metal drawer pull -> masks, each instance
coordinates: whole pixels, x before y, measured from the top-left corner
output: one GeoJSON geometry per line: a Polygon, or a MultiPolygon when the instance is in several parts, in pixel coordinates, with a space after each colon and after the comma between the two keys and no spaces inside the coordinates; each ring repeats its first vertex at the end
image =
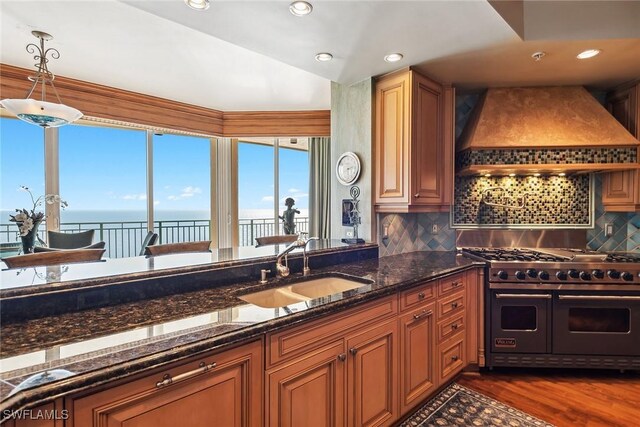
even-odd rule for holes
{"type": "Polygon", "coordinates": [[[413,316],[414,320],[417,320],[423,317],[428,317],[432,315],[433,314],[432,310],[422,310],[422,313],[418,314],[416,314],[413,316]]]}
{"type": "Polygon", "coordinates": [[[216,362],[207,365],[204,361],[199,364],[199,368],[183,373],[177,375],[173,377],[168,373],[164,375],[162,380],[157,382],[156,385],[157,388],[162,388],[198,375],[206,372],[216,367],[216,362]]]}
{"type": "Polygon", "coordinates": [[[458,307],[458,302],[455,302],[451,303],[451,308],[454,309],[458,307]]]}
{"type": "Polygon", "coordinates": [[[495,294],[496,298],[501,299],[501,298],[524,299],[551,299],[553,295],[549,294],[495,294]]]}
{"type": "Polygon", "coordinates": [[[451,356],[451,360],[455,362],[455,361],[459,360],[459,356],[455,355],[453,356],[451,356]]]}
{"type": "Polygon", "coordinates": [[[452,324],[451,327],[452,330],[457,330],[458,328],[458,324],[456,323],[454,324],[452,324]]]}
{"type": "Polygon", "coordinates": [[[558,295],[559,300],[602,300],[623,301],[640,300],[640,296],[629,296],[607,295],[558,295]]]}
{"type": "Polygon", "coordinates": [[[426,295],[425,294],[424,292],[420,292],[418,295],[419,300],[420,299],[424,299],[426,295]]]}
{"type": "Polygon", "coordinates": [[[457,281],[452,283],[452,287],[457,287],[461,285],[462,285],[462,283],[457,281]]]}
{"type": "Polygon", "coordinates": [[[416,198],[419,198],[421,196],[419,195],[421,194],[418,193],[414,194],[415,199],[416,198]]]}
{"type": "Polygon", "coordinates": [[[357,348],[352,348],[348,351],[354,356],[356,355],[358,351],[357,348]]]}
{"type": "Polygon", "coordinates": [[[347,355],[343,353],[337,356],[337,357],[339,361],[343,361],[343,362],[345,361],[347,356],[345,356],[347,355]]]}

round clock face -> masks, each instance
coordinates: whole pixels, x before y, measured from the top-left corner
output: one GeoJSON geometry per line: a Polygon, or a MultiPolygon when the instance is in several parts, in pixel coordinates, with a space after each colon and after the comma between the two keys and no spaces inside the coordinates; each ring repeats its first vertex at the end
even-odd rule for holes
{"type": "Polygon", "coordinates": [[[337,178],[340,183],[344,185],[350,185],[356,182],[360,173],[360,161],[357,155],[352,152],[346,152],[340,156],[337,162],[336,171],[337,178]]]}

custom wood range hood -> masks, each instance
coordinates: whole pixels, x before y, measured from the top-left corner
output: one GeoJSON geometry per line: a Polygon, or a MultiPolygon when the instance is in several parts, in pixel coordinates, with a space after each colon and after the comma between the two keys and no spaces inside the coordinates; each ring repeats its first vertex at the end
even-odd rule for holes
{"type": "Polygon", "coordinates": [[[535,173],[575,173],[604,172],[639,169],[638,154],[639,143],[584,87],[566,87],[490,88],[480,98],[460,139],[456,155],[456,169],[458,174],[465,175],[493,174],[497,175],[535,173]]]}

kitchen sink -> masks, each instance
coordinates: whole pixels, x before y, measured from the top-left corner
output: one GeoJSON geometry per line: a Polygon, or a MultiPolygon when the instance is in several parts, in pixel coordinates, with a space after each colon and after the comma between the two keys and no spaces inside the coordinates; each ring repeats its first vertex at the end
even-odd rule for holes
{"type": "Polygon", "coordinates": [[[338,276],[326,276],[312,279],[307,279],[284,286],[239,296],[240,300],[265,308],[276,308],[344,292],[368,285],[371,281],[361,280],[354,280],[338,276]]]}

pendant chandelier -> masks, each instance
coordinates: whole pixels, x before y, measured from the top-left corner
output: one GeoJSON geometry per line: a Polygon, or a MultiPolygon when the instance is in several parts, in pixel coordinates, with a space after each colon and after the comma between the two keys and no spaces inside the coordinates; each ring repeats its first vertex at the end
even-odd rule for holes
{"type": "Polygon", "coordinates": [[[77,109],[64,105],[61,101],[53,82],[55,75],[48,70],[47,64],[49,60],[47,56],[57,60],[60,56],[58,50],[51,48],[45,49],[45,41],[52,40],[52,35],[39,31],[32,31],[32,34],[40,40],[40,45],[29,43],[26,48],[27,52],[34,55],[34,59],[39,62],[35,64],[36,73],[27,78],[34,83],[24,99],[5,99],[0,102],[2,106],[22,120],[45,128],[62,126],[80,119],[83,114],[77,109]],[[46,95],[47,83],[52,89],[58,102],[46,102],[46,95]],[[40,87],[41,99],[29,98],[37,91],[36,87],[40,87]]]}

